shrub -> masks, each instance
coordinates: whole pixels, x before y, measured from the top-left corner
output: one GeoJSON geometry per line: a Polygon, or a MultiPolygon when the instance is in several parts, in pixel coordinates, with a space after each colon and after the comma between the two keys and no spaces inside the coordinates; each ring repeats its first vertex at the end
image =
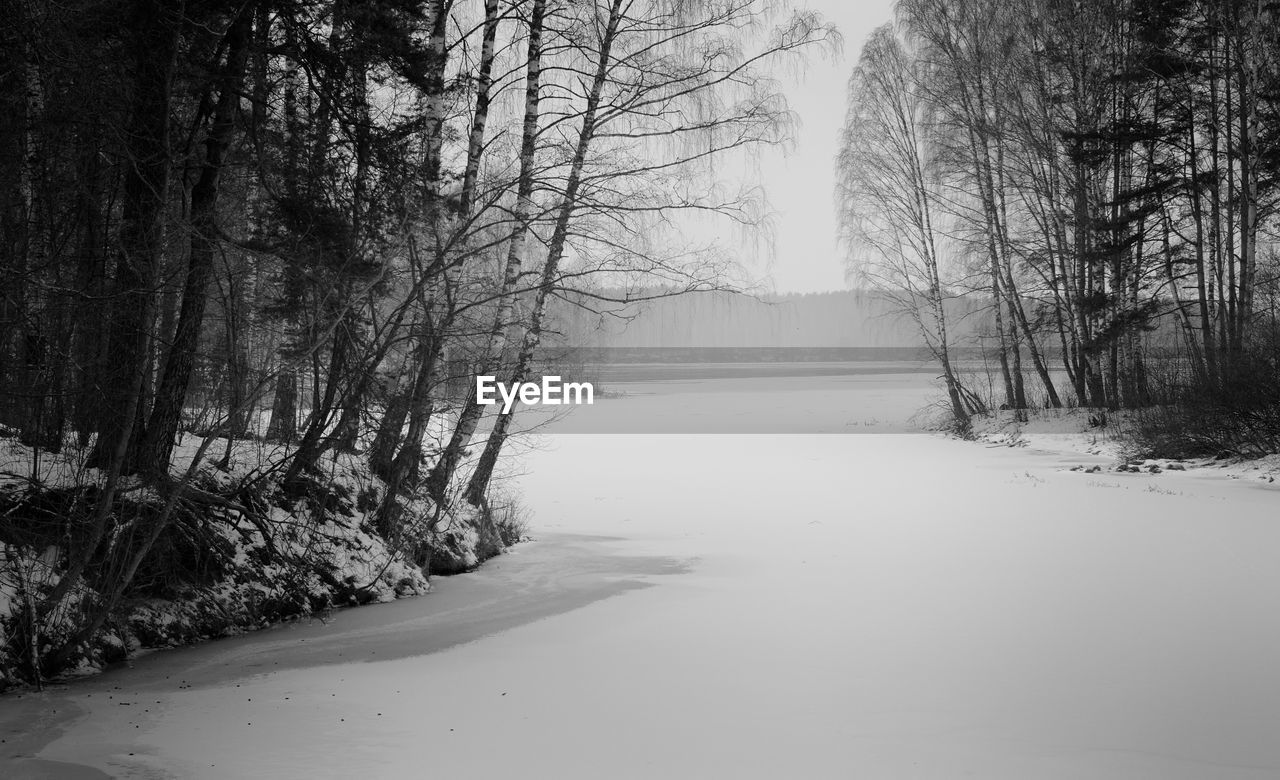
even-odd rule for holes
{"type": "Polygon", "coordinates": [[[493,525],[503,546],[508,547],[528,539],[530,513],[528,509],[517,500],[503,496],[490,504],[493,525]]]}
{"type": "Polygon", "coordinates": [[[1153,383],[1153,404],[1135,413],[1124,433],[1136,454],[1146,457],[1198,457],[1235,455],[1251,457],[1280,452],[1280,361],[1277,357],[1280,338],[1273,337],[1252,345],[1221,368],[1218,377],[1210,378],[1194,372],[1186,365],[1169,365],[1153,383]]]}

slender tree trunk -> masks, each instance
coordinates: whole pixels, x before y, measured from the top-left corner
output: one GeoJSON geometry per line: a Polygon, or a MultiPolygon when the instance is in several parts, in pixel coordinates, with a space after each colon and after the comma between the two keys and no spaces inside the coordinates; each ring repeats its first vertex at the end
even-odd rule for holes
{"type": "Polygon", "coordinates": [[[206,151],[199,178],[191,192],[191,231],[189,263],[177,325],[138,457],[139,464],[147,471],[165,472],[168,468],[195,361],[217,246],[217,209],[220,181],[228,150],[233,140],[236,116],[247,58],[253,13],[251,4],[244,4],[227,32],[227,59],[220,79],[219,96],[205,143],[206,151]]]}
{"type": "Polygon", "coordinates": [[[379,420],[379,426],[369,453],[370,470],[385,481],[390,480],[391,470],[396,452],[402,437],[409,410],[411,388],[407,386],[406,376],[417,376],[410,366],[409,370],[402,369],[397,376],[396,381],[388,395],[384,410],[379,420]]]}
{"type": "Polygon", "coordinates": [[[1246,3],[1235,9],[1238,16],[1236,40],[1238,46],[1237,67],[1239,111],[1238,144],[1240,163],[1240,266],[1235,349],[1242,352],[1253,315],[1258,223],[1258,174],[1256,160],[1256,150],[1259,127],[1258,109],[1258,72],[1261,53],[1247,48],[1250,43],[1259,48],[1263,45],[1258,39],[1261,26],[1259,7],[1247,10],[1250,4],[1246,3]]]}
{"type": "Polygon", "coordinates": [[[77,328],[72,341],[72,354],[75,362],[72,421],[81,448],[87,447],[91,435],[100,429],[104,412],[98,384],[104,369],[104,339],[101,327],[85,327],[85,322],[101,322],[104,309],[105,275],[106,266],[104,201],[101,171],[100,138],[97,133],[79,139],[83,150],[78,169],[84,182],[75,214],[80,219],[76,286],[86,300],[78,307],[77,328]]]}
{"type": "Polygon", "coordinates": [[[977,181],[984,222],[983,227],[988,258],[992,310],[998,346],[998,356],[1005,392],[1005,405],[1011,409],[1024,409],[1025,404],[1020,367],[1020,355],[1016,354],[1017,346],[1016,339],[1011,343],[1009,339],[1009,330],[1005,327],[1003,310],[1006,304],[1002,281],[1001,257],[998,248],[998,220],[995,214],[994,183],[990,178],[989,155],[985,148],[985,140],[980,136],[979,121],[971,121],[968,133],[968,145],[973,169],[972,173],[977,181]],[[1010,363],[1011,355],[1018,364],[1016,374],[1010,363]]]}
{"type": "MultiPolygon", "coordinates": [[[[110,464],[115,457],[126,458],[134,431],[150,357],[151,331],[155,311],[158,270],[162,251],[163,214],[167,201],[171,157],[169,139],[172,81],[184,5],[183,0],[136,0],[133,8],[134,99],[126,135],[130,161],[126,165],[119,246],[113,290],[114,294],[108,340],[114,367],[104,375],[104,417],[91,462],[101,467],[110,464]]],[[[126,462],[122,467],[125,472],[133,471],[133,464],[126,462]]]]}
{"type": "Polygon", "coordinates": [[[404,487],[417,481],[422,462],[423,451],[422,446],[428,423],[434,410],[432,395],[436,363],[440,350],[436,343],[437,333],[434,329],[419,337],[418,367],[407,405],[408,428],[402,445],[392,462],[389,471],[385,476],[386,492],[379,510],[379,523],[384,532],[393,532],[396,518],[399,512],[397,498],[404,487]]]}
{"type": "MultiPolygon", "coordinates": [[[[505,338],[514,305],[515,289],[523,266],[530,217],[533,209],[532,195],[535,181],[535,156],[541,97],[540,77],[541,73],[543,23],[546,5],[545,0],[534,0],[529,22],[524,116],[513,230],[508,249],[502,284],[481,370],[486,373],[496,371],[505,345],[505,338]]],[[[483,409],[476,397],[474,383],[471,383],[462,409],[449,441],[428,477],[428,491],[437,502],[442,501],[463,455],[464,450],[468,447],[483,414],[483,409]]],[[[474,123],[471,151],[479,154],[479,140],[474,123]]],[[[483,104],[487,111],[488,99],[486,95],[483,104]]],[[[477,117],[482,104],[477,101],[477,117]]],[[[478,122],[482,133],[484,123],[478,122]]],[[[469,157],[468,171],[472,167],[469,157]]]]}
{"type": "MultiPolygon", "coordinates": [[[[354,348],[354,331],[357,326],[354,315],[349,311],[334,311],[331,315],[337,318],[329,360],[324,373],[323,390],[315,401],[297,449],[293,456],[282,480],[282,484],[294,485],[299,475],[314,468],[325,451],[324,442],[326,432],[332,422],[341,388],[348,379],[348,369],[354,348]]],[[[317,385],[320,378],[317,371],[317,385]]]]}
{"type": "MultiPolygon", "coordinates": [[[[422,440],[434,408],[431,396],[435,368],[445,341],[440,332],[453,320],[449,312],[434,322],[436,276],[443,280],[446,296],[451,283],[447,258],[438,255],[423,273],[429,278],[422,283],[427,293],[421,297],[422,311],[417,327],[421,332],[417,337],[417,373],[408,399],[402,402],[407,410],[408,429],[386,477],[387,489],[380,511],[381,522],[388,527],[395,512],[397,496],[404,485],[417,480],[422,458],[422,440]]],[[[430,61],[426,91],[427,110],[424,171],[426,219],[430,229],[440,232],[445,216],[441,207],[443,132],[445,117],[445,75],[448,53],[446,37],[450,6],[442,0],[432,0],[429,4],[430,33],[428,45],[430,61]]],[[[400,429],[389,423],[382,429],[387,435],[398,435],[400,429]]]]}
{"type": "Polygon", "coordinates": [[[1188,132],[1189,150],[1187,156],[1190,190],[1188,196],[1194,229],[1195,274],[1200,327],[1206,373],[1211,383],[1216,383],[1219,377],[1216,344],[1213,327],[1204,236],[1204,220],[1199,169],[1194,127],[1189,125],[1188,132]]]}
{"type": "MultiPolygon", "coordinates": [[[[563,256],[571,219],[576,208],[583,168],[595,131],[596,116],[607,77],[611,51],[617,32],[624,0],[613,0],[608,20],[602,34],[597,68],[588,97],[581,130],[571,164],[564,195],[550,242],[531,316],[511,378],[512,385],[524,381],[534,354],[541,340],[543,319],[547,301],[556,286],[559,264],[563,256]]],[[[463,496],[472,506],[481,506],[502,448],[508,436],[513,410],[499,414],[476,468],[463,496]]]]}
{"type": "MultiPolygon", "coordinates": [[[[491,97],[492,73],[496,52],[495,45],[499,19],[499,0],[485,0],[485,18],[482,36],[482,49],[476,81],[476,97],[474,113],[468,139],[468,149],[459,209],[464,218],[471,213],[478,181],[479,168],[482,155],[491,97]]],[[[545,8],[545,0],[534,0],[534,7],[531,12],[530,33],[532,39],[535,26],[540,40],[542,20],[545,8]]]]}

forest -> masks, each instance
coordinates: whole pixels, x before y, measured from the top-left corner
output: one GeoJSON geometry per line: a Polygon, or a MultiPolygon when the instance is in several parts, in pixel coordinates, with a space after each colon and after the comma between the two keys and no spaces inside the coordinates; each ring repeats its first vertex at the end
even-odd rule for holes
{"type": "Polygon", "coordinates": [[[850,277],[893,298],[941,363],[955,426],[996,406],[1023,414],[1028,408],[1073,405],[1105,410],[1136,410],[1134,434],[1143,448],[1166,455],[1274,451],[1280,446],[1280,265],[1276,203],[1280,171],[1280,4],[1266,0],[1014,0],[900,0],[894,22],[875,31],[865,43],[849,83],[836,194],[850,277]],[[981,397],[965,385],[952,363],[956,324],[946,305],[957,297],[983,301],[986,339],[999,370],[996,397],[981,397]]]}
{"type": "Polygon", "coordinates": [[[728,258],[714,246],[680,239],[683,223],[746,225],[758,219],[759,195],[735,173],[752,154],[786,139],[791,118],[774,74],[837,47],[837,35],[819,16],[756,0],[691,3],[664,0],[4,0],[0,48],[0,445],[3,449],[0,668],[26,681],[166,639],[137,615],[156,599],[180,600],[200,635],[423,588],[420,573],[465,569],[511,540],[510,505],[497,501],[495,479],[515,410],[488,418],[460,378],[483,372],[514,384],[537,372],[549,305],[570,295],[576,308],[726,286],[728,258]],[[610,300],[598,290],[661,290],[610,300]]]}

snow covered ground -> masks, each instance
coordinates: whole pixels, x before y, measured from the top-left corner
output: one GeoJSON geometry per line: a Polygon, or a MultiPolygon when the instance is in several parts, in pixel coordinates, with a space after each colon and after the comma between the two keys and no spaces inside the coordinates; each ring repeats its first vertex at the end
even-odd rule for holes
{"type": "MultiPolygon", "coordinates": [[[[633,435],[558,433],[525,454],[513,478],[536,513],[532,541],[472,574],[440,580],[428,596],[337,613],[327,622],[303,623],[141,658],[132,667],[50,692],[0,699],[0,777],[387,778],[431,776],[473,778],[1091,778],[1273,778],[1280,775],[1280,620],[1280,490],[1260,479],[1233,480],[1214,470],[1091,473],[1071,467],[1114,465],[1109,455],[1052,448],[1049,438],[1018,448],[953,441],[926,433],[633,435]]],[[[725,393],[664,404],[671,413],[713,416],[725,393]]],[[[834,427],[844,418],[889,416],[857,402],[828,410],[834,427]]],[[[635,413],[637,404],[593,407],[595,414],[635,413]]]]}

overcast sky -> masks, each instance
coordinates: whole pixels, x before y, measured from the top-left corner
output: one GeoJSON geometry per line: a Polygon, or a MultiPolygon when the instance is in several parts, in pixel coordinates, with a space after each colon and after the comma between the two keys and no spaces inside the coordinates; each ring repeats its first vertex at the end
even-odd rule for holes
{"type": "Polygon", "coordinates": [[[813,58],[808,69],[788,90],[789,103],[801,121],[795,147],[789,154],[771,153],[762,165],[768,194],[775,213],[776,254],[768,267],[760,267],[770,275],[777,292],[809,292],[845,289],[843,266],[835,244],[836,226],[833,202],[834,161],[838,148],[838,136],[844,117],[846,83],[866,37],[874,29],[892,19],[892,0],[802,0],[800,4],[819,11],[839,28],[844,38],[843,53],[833,59],[813,58]]]}

